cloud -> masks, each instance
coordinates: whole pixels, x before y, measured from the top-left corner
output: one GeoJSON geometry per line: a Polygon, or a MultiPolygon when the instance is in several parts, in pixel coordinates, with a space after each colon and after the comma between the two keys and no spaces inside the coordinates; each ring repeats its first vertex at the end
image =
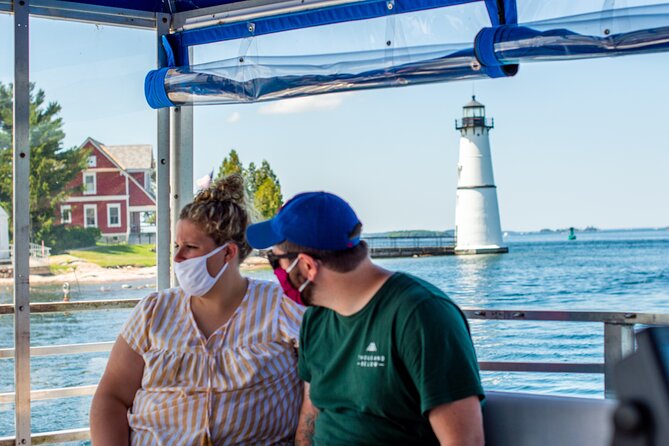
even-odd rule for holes
{"type": "Polygon", "coordinates": [[[332,110],[338,108],[343,102],[344,94],[329,94],[327,95],[310,96],[291,99],[282,100],[262,106],[259,110],[259,114],[292,114],[318,110],[332,110]]]}
{"type": "Polygon", "coordinates": [[[231,114],[230,114],[226,120],[229,123],[233,124],[239,121],[241,116],[240,113],[235,111],[231,114]]]}

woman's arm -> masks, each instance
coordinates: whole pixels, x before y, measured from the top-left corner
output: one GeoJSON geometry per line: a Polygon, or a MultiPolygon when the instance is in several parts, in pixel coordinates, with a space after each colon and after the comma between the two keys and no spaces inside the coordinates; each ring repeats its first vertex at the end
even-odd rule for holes
{"type": "Polygon", "coordinates": [[[118,337],[110,354],[106,369],[98,386],[93,399],[90,412],[90,425],[92,442],[94,446],[124,446],[129,444],[129,429],[127,417],[127,411],[132,405],[136,391],[140,388],[143,374],[144,364],[143,358],[131,348],[123,338],[118,337]]]}
{"type": "Polygon", "coordinates": [[[309,392],[310,386],[306,381],[304,384],[304,394],[302,406],[300,413],[296,435],[295,446],[311,446],[314,433],[315,421],[319,410],[312,405],[309,392]]]}

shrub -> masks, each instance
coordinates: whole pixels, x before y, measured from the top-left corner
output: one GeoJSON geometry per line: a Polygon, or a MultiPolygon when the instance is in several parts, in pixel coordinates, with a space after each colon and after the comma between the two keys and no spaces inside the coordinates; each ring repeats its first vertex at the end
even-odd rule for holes
{"type": "Polygon", "coordinates": [[[52,254],[57,254],[67,250],[88,247],[96,245],[96,241],[100,238],[101,234],[99,228],[87,228],[59,225],[52,227],[51,231],[45,236],[45,244],[52,248],[52,254]]]}

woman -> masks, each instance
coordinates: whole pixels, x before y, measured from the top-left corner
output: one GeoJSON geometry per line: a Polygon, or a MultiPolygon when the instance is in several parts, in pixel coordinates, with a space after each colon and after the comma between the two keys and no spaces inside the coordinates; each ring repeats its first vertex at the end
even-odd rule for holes
{"type": "Polygon", "coordinates": [[[91,406],[91,434],[94,446],[131,444],[136,445],[277,445],[292,444],[301,402],[302,386],[296,372],[296,344],[302,312],[299,305],[284,297],[279,285],[242,277],[238,267],[251,250],[244,236],[249,217],[241,175],[232,175],[198,193],[193,202],[185,206],[177,223],[174,267],[180,286],[151,294],[140,301],[122,330],[115,344],[91,406]]]}

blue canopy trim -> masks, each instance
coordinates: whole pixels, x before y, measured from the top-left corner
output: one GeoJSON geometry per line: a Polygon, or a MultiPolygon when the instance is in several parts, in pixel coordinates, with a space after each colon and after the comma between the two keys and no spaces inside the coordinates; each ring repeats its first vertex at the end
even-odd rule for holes
{"type": "Polygon", "coordinates": [[[479,62],[485,67],[490,77],[494,78],[512,76],[518,73],[519,64],[512,64],[506,65],[500,62],[496,57],[494,44],[501,40],[500,36],[504,31],[515,27],[516,26],[504,25],[487,28],[483,28],[476,36],[474,44],[474,52],[479,62]]]}
{"type": "Polygon", "coordinates": [[[187,49],[191,46],[219,42],[325,25],[378,18],[394,14],[400,14],[459,5],[484,1],[493,25],[516,23],[517,17],[515,0],[371,0],[357,3],[339,5],[294,13],[290,13],[256,19],[252,21],[218,25],[209,27],[179,32],[168,36],[169,40],[176,52],[176,61],[179,66],[189,65],[187,49]]]}
{"type": "Polygon", "coordinates": [[[148,103],[152,108],[157,109],[167,107],[171,107],[176,105],[168,97],[165,87],[165,78],[170,68],[162,68],[157,70],[153,70],[148,73],[145,79],[145,97],[148,103]]]}

